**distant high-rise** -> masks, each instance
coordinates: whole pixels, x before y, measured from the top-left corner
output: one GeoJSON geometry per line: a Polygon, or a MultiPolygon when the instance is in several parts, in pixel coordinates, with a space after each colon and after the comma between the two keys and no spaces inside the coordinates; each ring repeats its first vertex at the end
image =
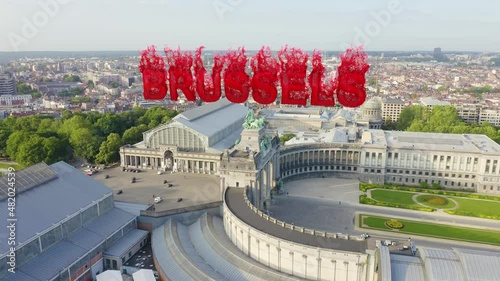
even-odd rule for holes
{"type": "Polygon", "coordinates": [[[5,74],[1,75],[0,76],[0,95],[3,95],[8,94],[13,95],[17,93],[15,80],[14,79],[11,75],[5,74]]]}
{"type": "Polygon", "coordinates": [[[435,59],[439,59],[443,58],[442,50],[439,46],[438,48],[435,48],[433,52],[433,56],[435,59]]]}

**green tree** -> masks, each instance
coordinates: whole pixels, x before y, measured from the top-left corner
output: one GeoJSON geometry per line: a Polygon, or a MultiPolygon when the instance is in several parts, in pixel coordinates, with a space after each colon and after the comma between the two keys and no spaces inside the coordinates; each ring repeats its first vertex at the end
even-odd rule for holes
{"type": "Polygon", "coordinates": [[[31,133],[24,131],[16,131],[11,134],[10,135],[7,141],[7,144],[6,151],[9,156],[12,160],[17,161],[17,157],[20,146],[32,137],[32,133],[31,133]]]}
{"type": "Polygon", "coordinates": [[[174,110],[171,110],[160,107],[153,107],[149,109],[148,109],[145,114],[141,117],[139,118],[138,123],[139,124],[144,124],[146,125],[151,129],[171,120],[171,118],[175,117],[178,113],[174,110]]]}
{"type": "Polygon", "coordinates": [[[61,113],[61,116],[63,120],[65,120],[69,119],[73,117],[73,113],[71,111],[64,109],[63,109],[61,113]]]}
{"type": "Polygon", "coordinates": [[[33,165],[42,162],[47,156],[43,146],[44,142],[44,138],[43,138],[35,134],[32,135],[21,144],[19,145],[15,160],[16,162],[25,167],[33,165]]]}
{"type": "Polygon", "coordinates": [[[121,139],[119,135],[115,133],[111,133],[107,138],[101,145],[99,149],[99,153],[96,156],[96,162],[99,163],[109,164],[112,163],[119,161],[119,150],[122,144],[121,139]]]}
{"type": "Polygon", "coordinates": [[[147,125],[142,124],[141,125],[127,129],[123,134],[122,141],[123,144],[134,144],[139,142],[143,140],[143,132],[147,131],[148,129],[147,125]]]}
{"type": "Polygon", "coordinates": [[[97,153],[98,153],[101,141],[98,135],[94,133],[91,129],[82,127],[84,128],[79,128],[72,132],[69,141],[72,147],[75,154],[91,162],[93,162],[97,153]]]}
{"type": "Polygon", "coordinates": [[[63,81],[66,82],[82,82],[79,76],[75,75],[64,75],[63,77],[63,81]]]}
{"type": "Polygon", "coordinates": [[[9,156],[7,152],[7,141],[9,137],[12,133],[12,130],[4,126],[0,126],[0,157],[7,157],[9,156]]]}
{"type": "Polygon", "coordinates": [[[111,133],[123,134],[123,133],[125,129],[123,122],[120,117],[120,116],[113,113],[107,113],[103,115],[97,120],[97,121],[94,126],[100,132],[101,136],[106,136],[110,134],[111,133]]]}
{"type": "Polygon", "coordinates": [[[64,161],[68,160],[70,155],[69,148],[69,144],[66,140],[55,137],[50,137],[48,138],[44,138],[43,143],[43,148],[45,153],[45,157],[43,161],[48,164],[52,164],[60,161],[64,161]]]}
{"type": "Polygon", "coordinates": [[[141,117],[145,115],[146,111],[147,110],[142,107],[137,106],[132,109],[133,110],[125,111],[119,114],[124,123],[125,128],[130,128],[135,126],[139,124],[138,121],[141,117]]]}
{"type": "Polygon", "coordinates": [[[88,80],[87,85],[87,87],[93,89],[95,86],[94,82],[92,80],[88,80]]]}
{"type": "Polygon", "coordinates": [[[280,141],[282,145],[283,145],[288,141],[295,137],[297,135],[290,133],[286,133],[288,134],[284,134],[280,137],[280,141]]]}
{"type": "Polygon", "coordinates": [[[83,117],[78,115],[75,115],[69,119],[65,120],[61,127],[59,128],[58,133],[65,136],[69,138],[75,130],[77,130],[81,128],[85,128],[89,129],[92,128],[92,124],[83,117]]]}

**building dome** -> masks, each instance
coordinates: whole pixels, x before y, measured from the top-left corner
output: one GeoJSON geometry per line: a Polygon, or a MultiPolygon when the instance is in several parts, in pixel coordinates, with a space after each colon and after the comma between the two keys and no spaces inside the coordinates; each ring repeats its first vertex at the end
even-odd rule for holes
{"type": "Polygon", "coordinates": [[[381,104],[378,100],[372,99],[367,101],[363,105],[361,109],[361,119],[360,121],[368,122],[370,130],[371,129],[380,129],[382,124],[382,106],[381,104]]]}

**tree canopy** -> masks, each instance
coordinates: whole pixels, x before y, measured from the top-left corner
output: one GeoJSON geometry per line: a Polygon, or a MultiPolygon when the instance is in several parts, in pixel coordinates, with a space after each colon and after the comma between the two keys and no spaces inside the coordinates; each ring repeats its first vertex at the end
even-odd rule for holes
{"type": "Polygon", "coordinates": [[[67,161],[76,156],[81,157],[90,162],[111,163],[119,160],[119,149],[121,145],[137,143],[142,140],[142,133],[169,120],[179,113],[175,111],[159,107],[154,107],[150,109],[137,108],[117,114],[113,113],[102,114],[98,112],[72,112],[64,109],[60,117],[56,119],[51,116],[39,115],[18,118],[10,117],[0,120],[0,157],[8,157],[25,167],[43,161],[49,164],[63,160],[67,161]]]}
{"type": "Polygon", "coordinates": [[[448,133],[459,134],[483,134],[489,137],[498,143],[500,143],[500,129],[493,127],[490,123],[486,122],[481,125],[473,124],[467,124],[460,119],[454,106],[434,106],[432,110],[424,106],[418,105],[414,105],[403,109],[397,122],[387,123],[384,125],[384,129],[394,129],[402,131],[421,132],[448,133]]]}

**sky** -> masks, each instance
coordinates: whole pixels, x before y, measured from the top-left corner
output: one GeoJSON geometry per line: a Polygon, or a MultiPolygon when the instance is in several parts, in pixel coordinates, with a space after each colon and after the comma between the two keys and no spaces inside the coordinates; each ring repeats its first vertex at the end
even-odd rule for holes
{"type": "Polygon", "coordinates": [[[203,45],[208,50],[222,50],[233,49],[243,46],[250,51],[265,46],[277,50],[286,45],[307,50],[343,50],[352,45],[364,44],[366,51],[430,51],[439,46],[444,51],[463,51],[500,52],[500,1],[486,0],[467,1],[461,0],[315,0],[311,1],[283,0],[0,0],[0,51],[68,51],[141,50],[151,45],[192,50],[203,45]]]}

